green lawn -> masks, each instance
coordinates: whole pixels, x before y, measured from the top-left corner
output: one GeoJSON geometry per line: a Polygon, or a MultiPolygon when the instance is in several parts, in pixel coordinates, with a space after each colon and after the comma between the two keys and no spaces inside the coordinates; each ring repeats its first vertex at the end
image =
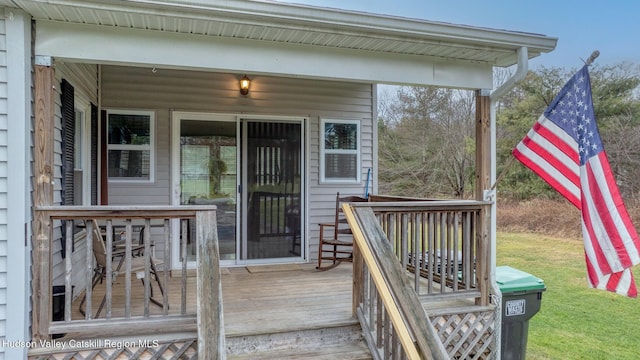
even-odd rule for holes
{"type": "MultiPolygon", "coordinates": [[[[497,265],[508,265],[534,275],[544,280],[547,289],[543,294],[540,312],[529,321],[529,332],[527,352],[527,360],[547,359],[640,359],[640,298],[632,299],[608,292],[588,288],[581,240],[567,240],[527,234],[497,233],[497,265]]],[[[640,266],[633,269],[637,281],[640,276],[640,266]]]]}

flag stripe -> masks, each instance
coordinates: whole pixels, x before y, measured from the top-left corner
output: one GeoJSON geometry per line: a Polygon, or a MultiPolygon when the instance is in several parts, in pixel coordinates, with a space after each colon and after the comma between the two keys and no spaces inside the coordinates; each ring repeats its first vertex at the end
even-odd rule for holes
{"type": "MultiPolygon", "coordinates": [[[[574,139],[564,132],[564,131],[543,115],[543,120],[542,120],[535,124],[533,129],[543,137],[548,140],[548,145],[558,148],[560,152],[570,159],[565,161],[566,164],[574,164],[579,167],[579,153],[576,151],[577,145],[574,139]]],[[[576,172],[576,178],[578,175],[576,172]]],[[[580,181],[576,181],[577,184],[580,181]]]]}
{"type": "Polygon", "coordinates": [[[577,187],[580,183],[579,172],[579,166],[578,161],[570,158],[558,147],[543,136],[536,136],[534,137],[529,136],[523,140],[523,145],[536,154],[545,160],[563,176],[577,187]]]}
{"type": "Polygon", "coordinates": [[[580,189],[554,168],[547,166],[548,163],[542,158],[524,146],[519,145],[513,152],[513,155],[521,162],[535,173],[542,178],[554,189],[559,192],[578,208],[581,206],[580,197],[580,189]]]}
{"type": "Polygon", "coordinates": [[[603,275],[597,271],[592,262],[591,259],[592,254],[588,254],[592,250],[589,246],[585,246],[585,257],[587,272],[587,278],[589,282],[589,286],[595,289],[598,285],[599,280],[603,275]]]}

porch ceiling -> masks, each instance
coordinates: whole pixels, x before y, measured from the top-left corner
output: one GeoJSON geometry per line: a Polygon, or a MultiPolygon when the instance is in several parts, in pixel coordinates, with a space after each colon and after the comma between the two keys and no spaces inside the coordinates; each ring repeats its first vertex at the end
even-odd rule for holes
{"type": "Polygon", "coordinates": [[[555,48],[557,39],[544,35],[491,29],[341,10],[264,1],[231,0],[222,2],[207,0],[84,0],[0,0],[0,5],[19,8],[32,15],[35,19],[133,29],[140,29],[189,34],[204,35],[220,38],[254,40],[263,42],[351,50],[369,51],[388,54],[420,56],[477,63],[495,66],[509,66],[517,63],[516,49],[527,46],[530,59],[555,48]]]}

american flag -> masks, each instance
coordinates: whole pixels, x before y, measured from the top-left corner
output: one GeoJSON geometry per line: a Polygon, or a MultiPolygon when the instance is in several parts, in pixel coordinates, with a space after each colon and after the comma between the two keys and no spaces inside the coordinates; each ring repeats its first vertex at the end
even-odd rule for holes
{"type": "Polygon", "coordinates": [[[594,114],[588,65],[584,67],[570,79],[526,136],[513,151],[514,157],[536,173],[572,203],[581,210],[582,224],[588,281],[591,287],[603,289],[632,297],[637,297],[636,285],[630,268],[640,262],[640,244],[637,233],[632,223],[619,192],[600,137],[594,114]]]}

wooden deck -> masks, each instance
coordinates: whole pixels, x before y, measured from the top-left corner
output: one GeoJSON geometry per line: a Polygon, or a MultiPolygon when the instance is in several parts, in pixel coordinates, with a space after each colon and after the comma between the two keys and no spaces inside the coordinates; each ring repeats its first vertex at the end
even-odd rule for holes
{"type": "MultiPolygon", "coordinates": [[[[308,350],[310,358],[327,359],[371,359],[363,341],[359,322],[352,315],[352,267],[350,263],[345,263],[329,271],[318,272],[312,264],[268,265],[222,268],[223,306],[226,338],[230,359],[254,359],[262,343],[270,356],[260,353],[260,359],[292,359],[308,350]],[[327,346],[316,348],[303,341],[333,341],[338,344],[340,338],[349,338],[346,345],[336,345],[333,353],[327,353],[327,346]],[[296,346],[297,355],[291,355],[281,349],[296,346]],[[275,351],[267,350],[274,345],[281,348],[275,351]]],[[[431,320],[443,341],[447,342],[453,356],[466,349],[467,353],[483,354],[477,358],[483,359],[491,357],[490,343],[493,336],[493,307],[476,307],[466,299],[454,299],[434,301],[422,296],[422,304],[432,316],[431,320]]],[[[197,354],[195,323],[191,329],[151,329],[142,337],[140,333],[122,334],[112,334],[113,341],[131,341],[143,338],[151,342],[156,341],[171,344],[174,353],[181,347],[188,348],[186,353],[197,354]]],[[[119,278],[114,284],[113,315],[123,313],[122,305],[124,281],[119,278]]],[[[63,359],[69,352],[49,352],[42,349],[30,352],[30,359],[63,359]]],[[[187,313],[195,314],[195,277],[188,277],[187,313]]],[[[140,299],[131,314],[141,314],[143,309],[142,286],[133,286],[132,299],[140,299]]],[[[181,293],[169,293],[169,314],[179,314],[181,293]]],[[[88,332],[68,334],[60,340],[105,338],[88,332]]],[[[94,293],[93,302],[96,306],[102,298],[104,285],[99,284],[94,293]]],[[[73,302],[73,317],[78,320],[83,316],[78,312],[79,298],[73,302]]],[[[171,277],[169,288],[180,289],[180,277],[171,277]]],[[[134,356],[134,351],[116,356],[105,349],[105,354],[119,358],[134,356]]],[[[152,313],[161,313],[162,309],[156,306],[151,306],[152,313]]],[[[153,354],[154,349],[147,349],[145,354],[153,354]]],[[[89,354],[86,349],[84,353],[77,351],[78,355],[89,354]]]]}
{"type": "MultiPolygon", "coordinates": [[[[341,265],[330,271],[318,272],[312,264],[267,265],[227,268],[222,268],[223,305],[226,336],[239,336],[255,333],[265,333],[328,326],[339,324],[353,324],[357,322],[351,315],[352,267],[349,263],[341,265]]],[[[169,314],[180,314],[180,277],[170,277],[168,286],[169,292],[169,314]]],[[[122,316],[124,312],[124,277],[118,277],[113,286],[113,316],[122,316]]],[[[143,312],[143,286],[134,278],[132,282],[132,316],[140,316],[143,312]]],[[[196,314],[195,277],[187,277],[187,314],[196,314]]],[[[94,290],[92,299],[94,313],[104,294],[104,284],[98,284],[94,290]]],[[[81,319],[85,317],[79,312],[80,296],[73,302],[72,319],[81,319]]],[[[151,304],[150,309],[151,314],[162,314],[162,308],[151,304]]],[[[67,338],[87,337],[92,334],[67,334],[67,338]]],[[[153,285],[155,298],[162,299],[154,281],[153,285]]],[[[100,319],[105,317],[103,309],[100,319]]]]}
{"type": "Polygon", "coordinates": [[[328,272],[319,272],[311,265],[291,265],[255,266],[244,268],[230,268],[228,274],[222,276],[225,324],[225,334],[230,337],[254,332],[258,330],[265,332],[274,332],[313,327],[323,327],[357,323],[351,314],[352,270],[351,264],[344,264],[328,272]]]}

